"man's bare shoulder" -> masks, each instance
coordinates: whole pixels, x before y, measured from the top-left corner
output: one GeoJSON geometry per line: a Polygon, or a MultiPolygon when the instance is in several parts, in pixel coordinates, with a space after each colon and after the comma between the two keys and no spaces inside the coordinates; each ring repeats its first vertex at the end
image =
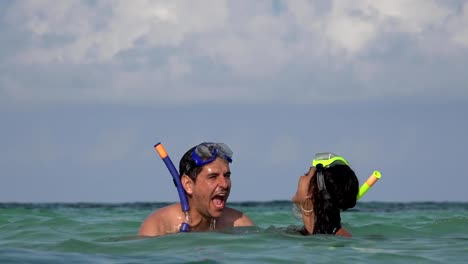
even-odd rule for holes
{"type": "Polygon", "coordinates": [[[254,224],[249,217],[242,212],[238,210],[228,207],[226,207],[220,220],[220,227],[223,228],[242,226],[253,226],[254,224]]]}
{"type": "Polygon", "coordinates": [[[153,212],[145,219],[140,228],[138,235],[143,236],[158,236],[178,232],[178,226],[180,225],[180,221],[177,220],[181,218],[182,211],[181,210],[180,204],[172,204],[161,208],[153,212]]]}

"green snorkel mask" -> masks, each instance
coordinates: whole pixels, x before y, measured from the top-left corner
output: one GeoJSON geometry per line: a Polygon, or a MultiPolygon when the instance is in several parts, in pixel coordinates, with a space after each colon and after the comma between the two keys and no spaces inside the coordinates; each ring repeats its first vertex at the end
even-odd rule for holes
{"type": "MultiPolygon", "coordinates": [[[[319,168],[318,186],[320,190],[322,190],[326,192],[326,188],[324,182],[322,170],[337,165],[345,165],[350,166],[347,160],[342,157],[332,153],[316,153],[311,165],[316,168],[318,166],[323,168],[319,168]]],[[[361,199],[367,192],[381,177],[381,173],[376,170],[369,177],[360,188],[357,196],[357,200],[361,199]]]]}
{"type": "MultiPolygon", "coordinates": [[[[324,181],[323,170],[337,165],[343,165],[350,166],[348,162],[345,158],[330,152],[323,152],[321,153],[316,153],[313,160],[311,165],[317,169],[320,173],[317,174],[317,182],[319,190],[323,192],[324,198],[329,198],[329,195],[326,189],[325,183],[324,181]]],[[[361,199],[367,192],[381,177],[381,173],[378,171],[374,171],[364,184],[360,187],[359,192],[357,196],[357,200],[361,199]]],[[[298,219],[302,219],[302,211],[307,211],[302,208],[299,208],[293,204],[293,215],[298,219]]]]}
{"type": "Polygon", "coordinates": [[[344,165],[349,166],[349,163],[342,157],[336,155],[332,153],[317,153],[314,158],[312,162],[312,166],[316,168],[316,178],[318,190],[321,194],[325,202],[328,202],[331,198],[331,197],[326,187],[323,171],[328,168],[338,165],[344,165]]]}
{"type": "Polygon", "coordinates": [[[312,166],[317,168],[317,167],[320,163],[324,168],[328,168],[337,165],[345,165],[349,166],[349,164],[346,159],[342,157],[332,153],[316,153],[312,162],[312,166]]]}

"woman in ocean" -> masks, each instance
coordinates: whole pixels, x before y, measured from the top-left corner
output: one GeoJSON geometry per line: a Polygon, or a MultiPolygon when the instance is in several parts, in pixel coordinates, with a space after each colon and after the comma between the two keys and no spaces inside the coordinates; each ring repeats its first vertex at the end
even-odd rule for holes
{"type": "Polygon", "coordinates": [[[341,226],[341,219],[340,212],[354,207],[356,203],[359,189],[359,182],[354,172],[344,158],[330,153],[318,153],[315,157],[309,170],[305,175],[299,177],[297,191],[291,200],[300,212],[304,225],[300,232],[304,235],[319,234],[329,234],[350,237],[351,235],[345,228],[341,226]]]}

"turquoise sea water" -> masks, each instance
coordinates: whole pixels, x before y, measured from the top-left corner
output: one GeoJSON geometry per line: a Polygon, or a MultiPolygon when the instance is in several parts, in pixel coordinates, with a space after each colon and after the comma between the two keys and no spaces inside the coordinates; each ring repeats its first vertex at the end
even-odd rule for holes
{"type": "Polygon", "coordinates": [[[256,227],[230,229],[220,232],[188,233],[152,238],[138,238],[136,234],[141,223],[151,211],[166,205],[166,203],[100,204],[28,204],[0,203],[0,263],[331,263],[466,263],[468,259],[468,203],[389,203],[359,202],[355,208],[342,214],[343,225],[353,234],[352,239],[327,235],[305,237],[292,232],[301,223],[293,216],[291,203],[287,201],[262,202],[229,203],[231,207],[242,210],[256,223],[256,227]]]}

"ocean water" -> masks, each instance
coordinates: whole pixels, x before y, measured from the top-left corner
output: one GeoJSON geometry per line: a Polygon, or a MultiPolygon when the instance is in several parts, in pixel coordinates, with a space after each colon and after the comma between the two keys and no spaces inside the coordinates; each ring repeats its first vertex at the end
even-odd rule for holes
{"type": "Polygon", "coordinates": [[[359,202],[355,208],[342,214],[342,223],[353,235],[352,239],[328,235],[302,236],[292,231],[301,224],[293,215],[291,203],[287,201],[267,202],[230,203],[231,207],[242,210],[256,223],[257,227],[235,228],[220,232],[184,233],[152,238],[139,238],[136,234],[141,223],[151,211],[166,205],[166,203],[98,204],[81,203],[75,204],[28,204],[0,203],[0,263],[468,263],[468,203],[393,203],[359,202]]]}

